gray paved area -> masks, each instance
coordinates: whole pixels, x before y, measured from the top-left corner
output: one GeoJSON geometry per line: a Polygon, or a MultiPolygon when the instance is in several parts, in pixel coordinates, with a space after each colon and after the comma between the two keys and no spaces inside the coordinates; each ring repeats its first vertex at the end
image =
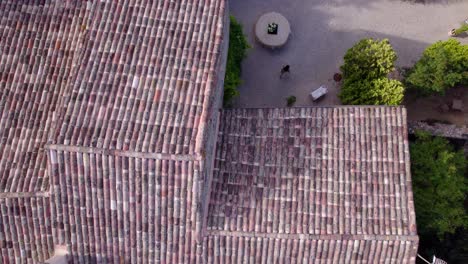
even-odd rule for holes
{"type": "MultiPolygon", "coordinates": [[[[431,4],[412,4],[397,0],[230,0],[230,11],[241,23],[252,47],[243,64],[243,84],[239,87],[241,96],[235,101],[234,107],[282,107],[286,105],[286,97],[294,94],[297,98],[296,106],[319,106],[336,105],[340,103],[336,96],[337,88],[332,79],[334,73],[339,71],[345,51],[363,37],[389,38],[399,57],[397,66],[408,66],[417,60],[426,46],[438,40],[446,40],[450,29],[458,26],[468,15],[468,0],[452,1],[448,4],[443,0],[431,0],[431,4]],[[264,13],[272,11],[280,12],[290,21],[292,33],[289,41],[283,48],[273,51],[263,48],[254,39],[253,29],[256,19],[264,13]],[[324,99],[317,103],[312,102],[307,94],[322,84],[326,84],[331,91],[324,99]],[[288,79],[280,80],[279,75],[281,68],[285,64],[291,64],[291,74],[288,79]]],[[[468,43],[468,37],[460,39],[464,43],[468,43]]]]}

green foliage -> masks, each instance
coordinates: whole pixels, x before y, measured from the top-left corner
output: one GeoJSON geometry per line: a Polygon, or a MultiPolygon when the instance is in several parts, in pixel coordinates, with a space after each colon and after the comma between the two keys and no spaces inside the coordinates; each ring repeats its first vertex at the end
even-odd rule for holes
{"type": "Polygon", "coordinates": [[[403,99],[404,87],[398,80],[391,80],[386,77],[394,68],[394,63],[398,57],[387,39],[379,41],[371,39],[363,39],[356,44],[346,52],[344,59],[344,65],[340,67],[343,74],[344,80],[343,86],[339,95],[342,103],[356,105],[399,105],[403,99]]]}
{"type": "Polygon", "coordinates": [[[454,35],[456,36],[468,31],[468,24],[464,23],[463,24],[463,25],[454,31],[454,35]]]}
{"type": "Polygon", "coordinates": [[[224,96],[223,100],[225,106],[229,105],[234,97],[238,96],[239,92],[238,93],[237,87],[241,84],[242,80],[240,79],[241,73],[241,64],[247,53],[247,51],[250,47],[242,30],[242,27],[236,20],[232,15],[230,18],[230,25],[229,46],[224,87],[224,96]]]}
{"type": "Polygon", "coordinates": [[[416,142],[410,145],[411,159],[411,166],[416,214],[419,233],[424,236],[436,235],[442,240],[445,234],[453,234],[458,227],[468,227],[468,219],[464,207],[465,196],[468,189],[464,175],[467,162],[463,152],[460,151],[456,152],[447,140],[439,137],[433,137],[425,133],[418,132],[416,142]]]}
{"type": "Polygon", "coordinates": [[[352,81],[346,80],[343,85],[342,90],[339,96],[342,102],[342,103],[352,105],[399,105],[403,98],[404,88],[401,82],[383,77],[383,78],[368,80],[362,80],[352,81]]]}
{"type": "Polygon", "coordinates": [[[428,47],[424,52],[420,60],[415,65],[411,71],[406,81],[410,86],[425,93],[443,93],[450,88],[460,84],[468,84],[468,45],[461,45],[460,42],[454,39],[448,39],[450,40],[436,42],[428,47]]]}
{"type": "Polygon", "coordinates": [[[296,97],[294,96],[290,96],[286,98],[287,102],[287,106],[289,107],[293,106],[296,101],[296,97]]]}
{"type": "Polygon", "coordinates": [[[387,39],[379,41],[371,39],[362,39],[346,52],[344,59],[344,65],[340,67],[345,80],[352,80],[375,79],[385,77],[394,69],[394,62],[396,61],[397,57],[395,52],[387,39]]]}

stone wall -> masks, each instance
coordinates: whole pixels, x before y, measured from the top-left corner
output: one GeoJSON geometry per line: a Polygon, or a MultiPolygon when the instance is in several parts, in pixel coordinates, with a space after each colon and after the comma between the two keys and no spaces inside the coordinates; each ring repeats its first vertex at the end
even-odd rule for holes
{"type": "MultiPolygon", "coordinates": [[[[215,89],[210,98],[211,103],[208,108],[209,118],[207,123],[202,145],[201,154],[203,156],[202,169],[202,176],[200,180],[202,181],[202,191],[201,198],[199,201],[199,206],[202,211],[202,226],[201,230],[205,230],[208,209],[209,199],[211,191],[211,186],[214,164],[214,160],[216,152],[216,146],[219,123],[220,111],[223,106],[224,81],[229,42],[229,12],[227,4],[225,8],[224,18],[222,22],[224,26],[223,31],[222,42],[220,46],[220,50],[215,77],[215,89]]],[[[199,236],[201,242],[204,234],[200,233],[199,236]]]]}
{"type": "Polygon", "coordinates": [[[414,122],[408,122],[409,132],[413,133],[417,130],[423,130],[428,132],[432,134],[432,135],[436,135],[449,138],[461,139],[468,140],[468,126],[461,126],[461,127],[451,124],[435,123],[431,123],[419,121],[414,122]]]}
{"type": "Polygon", "coordinates": [[[468,156],[468,126],[458,126],[451,124],[435,123],[431,123],[419,121],[418,121],[408,123],[409,133],[412,134],[418,130],[422,130],[427,132],[435,136],[439,136],[460,141],[463,148],[464,153],[468,156]]]}

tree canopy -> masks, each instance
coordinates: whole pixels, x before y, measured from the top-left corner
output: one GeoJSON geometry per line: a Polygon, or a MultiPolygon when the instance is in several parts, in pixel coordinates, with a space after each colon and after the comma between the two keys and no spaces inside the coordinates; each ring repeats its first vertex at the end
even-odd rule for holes
{"type": "Polygon", "coordinates": [[[443,93],[450,88],[460,84],[468,84],[468,45],[463,45],[458,41],[454,39],[450,39],[446,41],[439,41],[429,46],[424,52],[420,60],[418,61],[410,72],[406,82],[412,87],[426,93],[443,93]]]}
{"type": "Polygon", "coordinates": [[[353,105],[399,105],[403,98],[404,88],[400,82],[396,80],[391,80],[387,78],[379,78],[377,79],[367,80],[367,79],[355,81],[345,81],[340,96],[342,103],[353,105]]]}
{"type": "Polygon", "coordinates": [[[367,39],[363,39],[357,43],[347,51],[344,57],[344,65],[340,67],[344,78],[349,80],[351,79],[355,80],[357,79],[361,80],[366,79],[375,79],[385,77],[394,69],[394,63],[397,58],[396,54],[389,42],[387,38],[379,41],[369,38],[367,39]]]}
{"type": "Polygon", "coordinates": [[[452,145],[445,139],[438,137],[433,137],[425,133],[418,132],[416,141],[410,145],[411,159],[411,166],[416,214],[419,233],[425,235],[436,234],[441,240],[446,233],[453,234],[458,227],[468,227],[468,219],[464,207],[465,196],[468,189],[464,175],[466,168],[467,162],[463,152],[454,150],[452,145]]]}
{"type": "Polygon", "coordinates": [[[339,97],[343,104],[362,105],[397,105],[401,103],[404,93],[404,87],[399,81],[387,79],[387,75],[394,69],[394,64],[397,58],[396,54],[389,42],[387,38],[380,41],[371,39],[362,39],[346,52],[344,59],[344,64],[340,67],[344,78],[344,82],[339,97]]]}

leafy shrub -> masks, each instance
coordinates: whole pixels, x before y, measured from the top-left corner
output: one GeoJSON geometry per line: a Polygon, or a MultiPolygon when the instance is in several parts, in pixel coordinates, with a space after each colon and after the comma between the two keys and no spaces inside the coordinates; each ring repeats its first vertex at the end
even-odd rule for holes
{"type": "Polygon", "coordinates": [[[468,24],[464,23],[463,24],[463,25],[454,31],[454,35],[456,36],[468,31],[468,24]]]}
{"type": "Polygon", "coordinates": [[[346,52],[344,59],[344,65],[340,67],[345,80],[352,80],[375,79],[385,77],[394,69],[394,62],[396,61],[397,57],[387,38],[380,41],[369,39],[362,39],[346,52]]]}
{"type": "Polygon", "coordinates": [[[403,98],[404,88],[400,81],[387,79],[387,75],[394,69],[394,63],[398,57],[387,39],[379,41],[371,39],[363,39],[347,51],[344,57],[344,65],[340,67],[344,78],[344,82],[339,97],[343,104],[362,105],[396,105],[400,104],[403,98]]]}
{"type": "Polygon", "coordinates": [[[461,45],[460,42],[454,39],[448,39],[450,40],[436,42],[428,47],[423,53],[421,58],[415,65],[411,71],[406,81],[412,88],[419,90],[425,93],[443,93],[450,88],[460,84],[468,84],[468,45],[461,45]]]}
{"type": "Polygon", "coordinates": [[[446,233],[453,234],[458,227],[468,227],[468,219],[464,207],[464,203],[468,189],[464,175],[467,165],[467,161],[462,151],[455,151],[452,146],[446,139],[439,137],[433,137],[425,133],[418,132],[416,141],[410,145],[412,179],[413,179],[414,198],[418,228],[420,234],[426,236],[432,234],[436,234],[441,240],[446,233]]]}
{"type": "Polygon", "coordinates": [[[342,90],[339,96],[343,104],[358,105],[399,105],[403,98],[404,88],[401,82],[383,77],[383,78],[368,80],[367,79],[354,81],[345,81],[343,85],[342,90]]]}
{"type": "Polygon", "coordinates": [[[241,84],[242,80],[240,79],[241,73],[241,66],[242,60],[246,57],[247,51],[250,47],[242,30],[242,27],[236,20],[232,15],[230,18],[230,25],[229,46],[226,69],[226,72],[224,86],[224,96],[223,100],[225,106],[228,106],[232,101],[239,93],[237,87],[241,84]]]}
{"type": "Polygon", "coordinates": [[[294,96],[290,96],[286,98],[287,102],[287,106],[289,107],[293,106],[296,101],[296,97],[294,96]]]}

